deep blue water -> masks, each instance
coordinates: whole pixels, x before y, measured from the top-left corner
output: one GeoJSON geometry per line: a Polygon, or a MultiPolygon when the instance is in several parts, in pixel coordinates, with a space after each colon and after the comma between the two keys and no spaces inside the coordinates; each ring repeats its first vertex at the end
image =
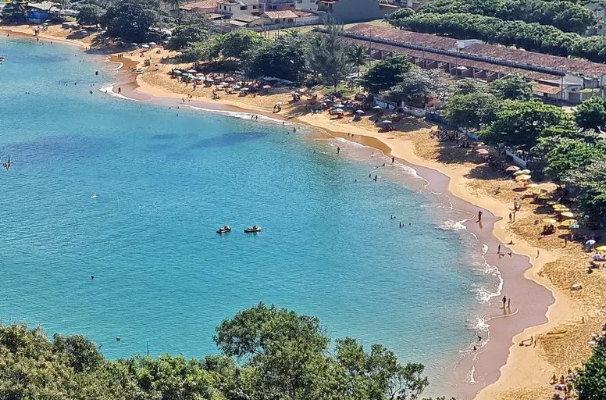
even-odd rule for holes
{"type": "Polygon", "coordinates": [[[371,150],[340,144],[345,151],[337,158],[333,141],[320,139],[304,129],[286,136],[284,127],[192,110],[178,110],[113,98],[96,90],[111,79],[110,63],[100,64],[74,48],[0,38],[0,54],[8,54],[8,62],[0,67],[0,159],[10,154],[15,163],[9,171],[0,170],[0,317],[4,322],[19,321],[42,325],[48,332],[81,333],[100,344],[106,356],[114,358],[150,350],[152,355],[168,352],[197,357],[216,350],[211,337],[220,320],[261,301],[318,316],[333,338],[348,336],[359,338],[364,344],[383,343],[403,360],[426,363],[431,379],[445,375],[474,336],[468,327],[481,310],[476,291],[494,279],[481,272],[480,252],[469,237],[447,227],[457,216],[442,208],[438,198],[422,190],[422,183],[403,168],[380,169],[384,178],[375,183],[366,177],[378,160],[367,157],[371,150]],[[244,235],[243,228],[256,223],[264,227],[261,235],[244,235]],[[223,238],[215,233],[216,228],[229,223],[235,230],[223,238]],[[401,229],[397,226],[400,219],[412,224],[401,229]]]}

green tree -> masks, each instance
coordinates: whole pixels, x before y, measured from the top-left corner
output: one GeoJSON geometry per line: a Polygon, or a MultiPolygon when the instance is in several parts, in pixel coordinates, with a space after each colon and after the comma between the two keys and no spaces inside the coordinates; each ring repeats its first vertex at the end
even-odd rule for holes
{"type": "Polygon", "coordinates": [[[102,8],[95,4],[85,4],[80,7],[78,16],[77,17],[77,22],[82,25],[98,25],[104,12],[103,8],[102,8]]]}
{"type": "Polygon", "coordinates": [[[592,97],[579,105],[575,110],[574,115],[576,122],[580,128],[587,129],[592,129],[598,131],[602,129],[606,124],[606,99],[599,97],[592,97]]]}
{"type": "Polygon", "coordinates": [[[546,171],[557,183],[563,177],[570,172],[586,166],[595,161],[602,160],[606,157],[606,147],[601,140],[598,144],[589,143],[581,139],[575,139],[561,138],[557,144],[546,154],[547,167],[546,171]]]}
{"type": "Polygon", "coordinates": [[[495,143],[504,143],[511,146],[529,149],[535,145],[541,134],[546,128],[563,124],[570,119],[561,108],[555,106],[543,104],[541,101],[506,101],[497,113],[495,121],[488,127],[481,132],[481,136],[485,141],[495,143]]]}
{"type": "Polygon", "coordinates": [[[415,68],[410,71],[403,74],[399,83],[388,92],[388,96],[391,100],[399,103],[403,101],[409,103],[425,105],[430,99],[437,96],[445,91],[446,86],[440,77],[438,71],[427,70],[423,70],[415,68]]]}
{"type": "Polygon", "coordinates": [[[157,0],[121,0],[109,8],[100,20],[101,24],[106,30],[107,35],[111,37],[121,38],[125,40],[140,42],[145,40],[150,28],[160,19],[160,7],[157,0]]]}
{"type": "Polygon", "coordinates": [[[457,95],[464,95],[478,93],[482,92],[482,88],[478,82],[473,79],[463,79],[458,81],[455,87],[454,94],[457,95]]]}
{"type": "Polygon", "coordinates": [[[295,82],[301,82],[304,77],[306,69],[305,47],[306,43],[306,38],[297,31],[287,31],[287,33],[275,39],[275,41],[266,41],[256,53],[249,68],[249,75],[253,77],[267,76],[279,78],[295,82]]]}
{"type": "Polygon", "coordinates": [[[218,326],[214,339],[220,349],[228,356],[234,356],[248,364],[257,368],[259,376],[263,398],[270,398],[279,393],[283,393],[292,399],[302,396],[315,379],[314,368],[323,361],[323,353],[327,350],[328,340],[317,318],[298,315],[291,311],[266,306],[262,303],[257,306],[238,313],[234,318],[225,320],[218,326]]]}
{"type": "Polygon", "coordinates": [[[496,118],[496,114],[501,104],[492,94],[486,93],[472,93],[466,94],[457,94],[450,97],[446,103],[445,115],[447,119],[458,126],[470,129],[479,129],[492,123],[496,118]]]}
{"type": "Polygon", "coordinates": [[[206,40],[209,35],[205,26],[196,24],[189,24],[187,25],[182,25],[178,26],[173,30],[171,38],[168,44],[169,49],[179,50],[193,46],[206,40]]]}
{"type": "Polygon", "coordinates": [[[87,339],[82,335],[78,335],[65,337],[56,333],[53,338],[53,342],[54,352],[63,353],[67,355],[69,365],[71,366],[76,373],[80,373],[97,369],[101,365],[103,358],[95,344],[87,339]]]}
{"type": "Polygon", "coordinates": [[[603,342],[594,348],[592,356],[585,364],[575,381],[576,390],[578,390],[579,400],[601,400],[606,398],[606,346],[603,342]]]}
{"type": "Polygon", "coordinates": [[[532,84],[519,74],[514,74],[497,80],[490,84],[489,89],[497,98],[504,100],[516,100],[527,101],[531,99],[532,95],[532,84]]]}
{"type": "Polygon", "coordinates": [[[248,30],[240,30],[228,33],[215,38],[214,46],[217,52],[224,58],[229,58],[237,60],[243,63],[250,62],[263,43],[263,38],[256,32],[248,30]]]}
{"type": "Polygon", "coordinates": [[[348,59],[351,64],[355,67],[357,72],[357,76],[360,77],[360,67],[366,64],[368,57],[368,50],[365,46],[357,45],[352,45],[348,47],[347,54],[348,59]]]}
{"type": "Polygon", "coordinates": [[[401,80],[404,74],[415,68],[414,64],[410,63],[405,56],[399,55],[378,62],[371,66],[362,78],[362,85],[375,94],[389,89],[397,85],[401,80]]]}
{"type": "MultiPolygon", "coordinates": [[[[569,191],[571,200],[574,201],[584,217],[590,224],[603,225],[606,212],[606,161],[595,161],[583,167],[572,171],[562,179],[569,191]]],[[[595,386],[600,380],[592,380],[592,376],[586,375],[585,380],[587,384],[591,382],[595,385],[588,384],[584,389],[588,397],[582,397],[588,399],[596,399],[601,397],[590,397],[594,393],[604,393],[604,387],[595,386]]],[[[589,370],[585,372],[589,375],[589,370]]]]}
{"type": "Polygon", "coordinates": [[[336,89],[337,85],[344,79],[351,70],[351,65],[348,55],[348,45],[343,41],[342,32],[344,27],[334,24],[329,24],[326,28],[326,33],[313,36],[309,42],[307,52],[307,57],[310,68],[313,72],[320,76],[321,80],[326,83],[331,85],[336,89]]]}

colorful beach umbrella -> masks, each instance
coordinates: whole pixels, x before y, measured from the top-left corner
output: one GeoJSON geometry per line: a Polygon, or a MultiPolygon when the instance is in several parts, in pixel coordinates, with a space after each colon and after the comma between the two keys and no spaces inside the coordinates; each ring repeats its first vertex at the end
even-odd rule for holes
{"type": "Polygon", "coordinates": [[[567,227],[572,227],[572,226],[577,224],[578,223],[577,221],[573,219],[568,219],[570,220],[566,220],[561,223],[560,226],[567,227]]]}
{"type": "Polygon", "coordinates": [[[543,223],[548,224],[553,224],[557,223],[557,220],[556,220],[552,218],[544,218],[542,221],[543,223]]]}
{"type": "Polygon", "coordinates": [[[574,218],[574,214],[573,213],[569,211],[564,211],[566,212],[562,212],[560,215],[567,218],[574,218]]]}
{"type": "Polygon", "coordinates": [[[515,179],[520,182],[525,181],[527,181],[531,179],[531,176],[529,175],[517,175],[515,179]]]}
{"type": "Polygon", "coordinates": [[[529,188],[538,188],[539,185],[535,183],[531,183],[526,186],[529,188]]]}
{"type": "Polygon", "coordinates": [[[477,149],[476,152],[477,154],[482,155],[488,155],[489,153],[489,151],[485,149],[477,149]]]}
{"type": "Polygon", "coordinates": [[[597,249],[594,250],[601,251],[606,251],[606,245],[602,245],[595,248],[597,249]]]}
{"type": "Polygon", "coordinates": [[[520,167],[513,165],[508,167],[504,170],[507,172],[515,172],[520,170],[520,167]]]}

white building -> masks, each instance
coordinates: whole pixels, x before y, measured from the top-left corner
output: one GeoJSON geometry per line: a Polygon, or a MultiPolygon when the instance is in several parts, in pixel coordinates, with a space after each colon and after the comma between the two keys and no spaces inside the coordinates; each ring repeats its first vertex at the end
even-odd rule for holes
{"type": "Polygon", "coordinates": [[[217,3],[217,13],[227,15],[231,18],[242,15],[258,14],[260,11],[259,0],[222,0],[217,3]]]}
{"type": "Polygon", "coordinates": [[[305,11],[309,11],[314,12],[318,11],[318,0],[296,0],[295,4],[296,8],[296,10],[305,11]]]}

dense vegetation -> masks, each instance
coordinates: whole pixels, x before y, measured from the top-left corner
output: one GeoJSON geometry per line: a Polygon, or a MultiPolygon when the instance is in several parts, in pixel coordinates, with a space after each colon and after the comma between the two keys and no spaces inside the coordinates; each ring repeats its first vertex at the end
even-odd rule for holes
{"type": "Polygon", "coordinates": [[[450,13],[461,13],[476,14],[491,17],[495,17],[507,21],[523,21],[529,23],[538,23],[544,25],[551,25],[565,32],[572,32],[583,34],[588,27],[596,23],[593,13],[581,5],[566,1],[518,0],[433,0],[422,5],[417,9],[417,13],[433,13],[437,14],[450,13]]]}
{"type": "Polygon", "coordinates": [[[579,395],[579,400],[599,400],[606,399],[606,342],[602,339],[594,350],[591,358],[584,366],[583,370],[579,374],[574,383],[579,395]]]}
{"type": "Polygon", "coordinates": [[[399,19],[390,19],[390,23],[395,26],[419,32],[453,36],[460,39],[479,39],[489,43],[495,43],[560,56],[577,56],[597,62],[606,62],[606,38],[601,36],[583,37],[574,33],[564,32],[550,25],[541,25],[537,23],[527,23],[519,20],[515,21],[505,21],[498,18],[466,13],[416,13],[411,16],[399,19]]]}
{"type": "Polygon", "coordinates": [[[41,399],[56,400],[279,400],[348,400],[417,399],[428,384],[421,364],[399,364],[393,353],[380,345],[373,345],[368,352],[353,338],[338,339],[333,347],[329,349],[329,340],[317,318],[297,314],[290,311],[260,304],[223,321],[217,328],[214,340],[221,351],[221,355],[209,355],[202,359],[187,359],[182,356],[165,355],[155,358],[139,356],[113,361],[104,358],[95,344],[80,336],[64,337],[56,334],[50,341],[39,327],[29,330],[23,325],[0,326],[0,398],[27,400],[41,399]]]}
{"type": "Polygon", "coordinates": [[[445,117],[456,125],[479,133],[484,142],[496,144],[502,143],[525,151],[531,161],[531,166],[538,176],[543,172],[555,182],[564,185],[569,199],[576,203],[583,219],[591,225],[600,225],[605,223],[604,218],[606,214],[606,141],[598,132],[606,123],[606,100],[601,98],[593,98],[581,104],[572,115],[567,114],[562,108],[530,99],[530,83],[518,76],[511,76],[481,87],[473,83],[460,83],[448,99],[445,106],[445,117]]]}

